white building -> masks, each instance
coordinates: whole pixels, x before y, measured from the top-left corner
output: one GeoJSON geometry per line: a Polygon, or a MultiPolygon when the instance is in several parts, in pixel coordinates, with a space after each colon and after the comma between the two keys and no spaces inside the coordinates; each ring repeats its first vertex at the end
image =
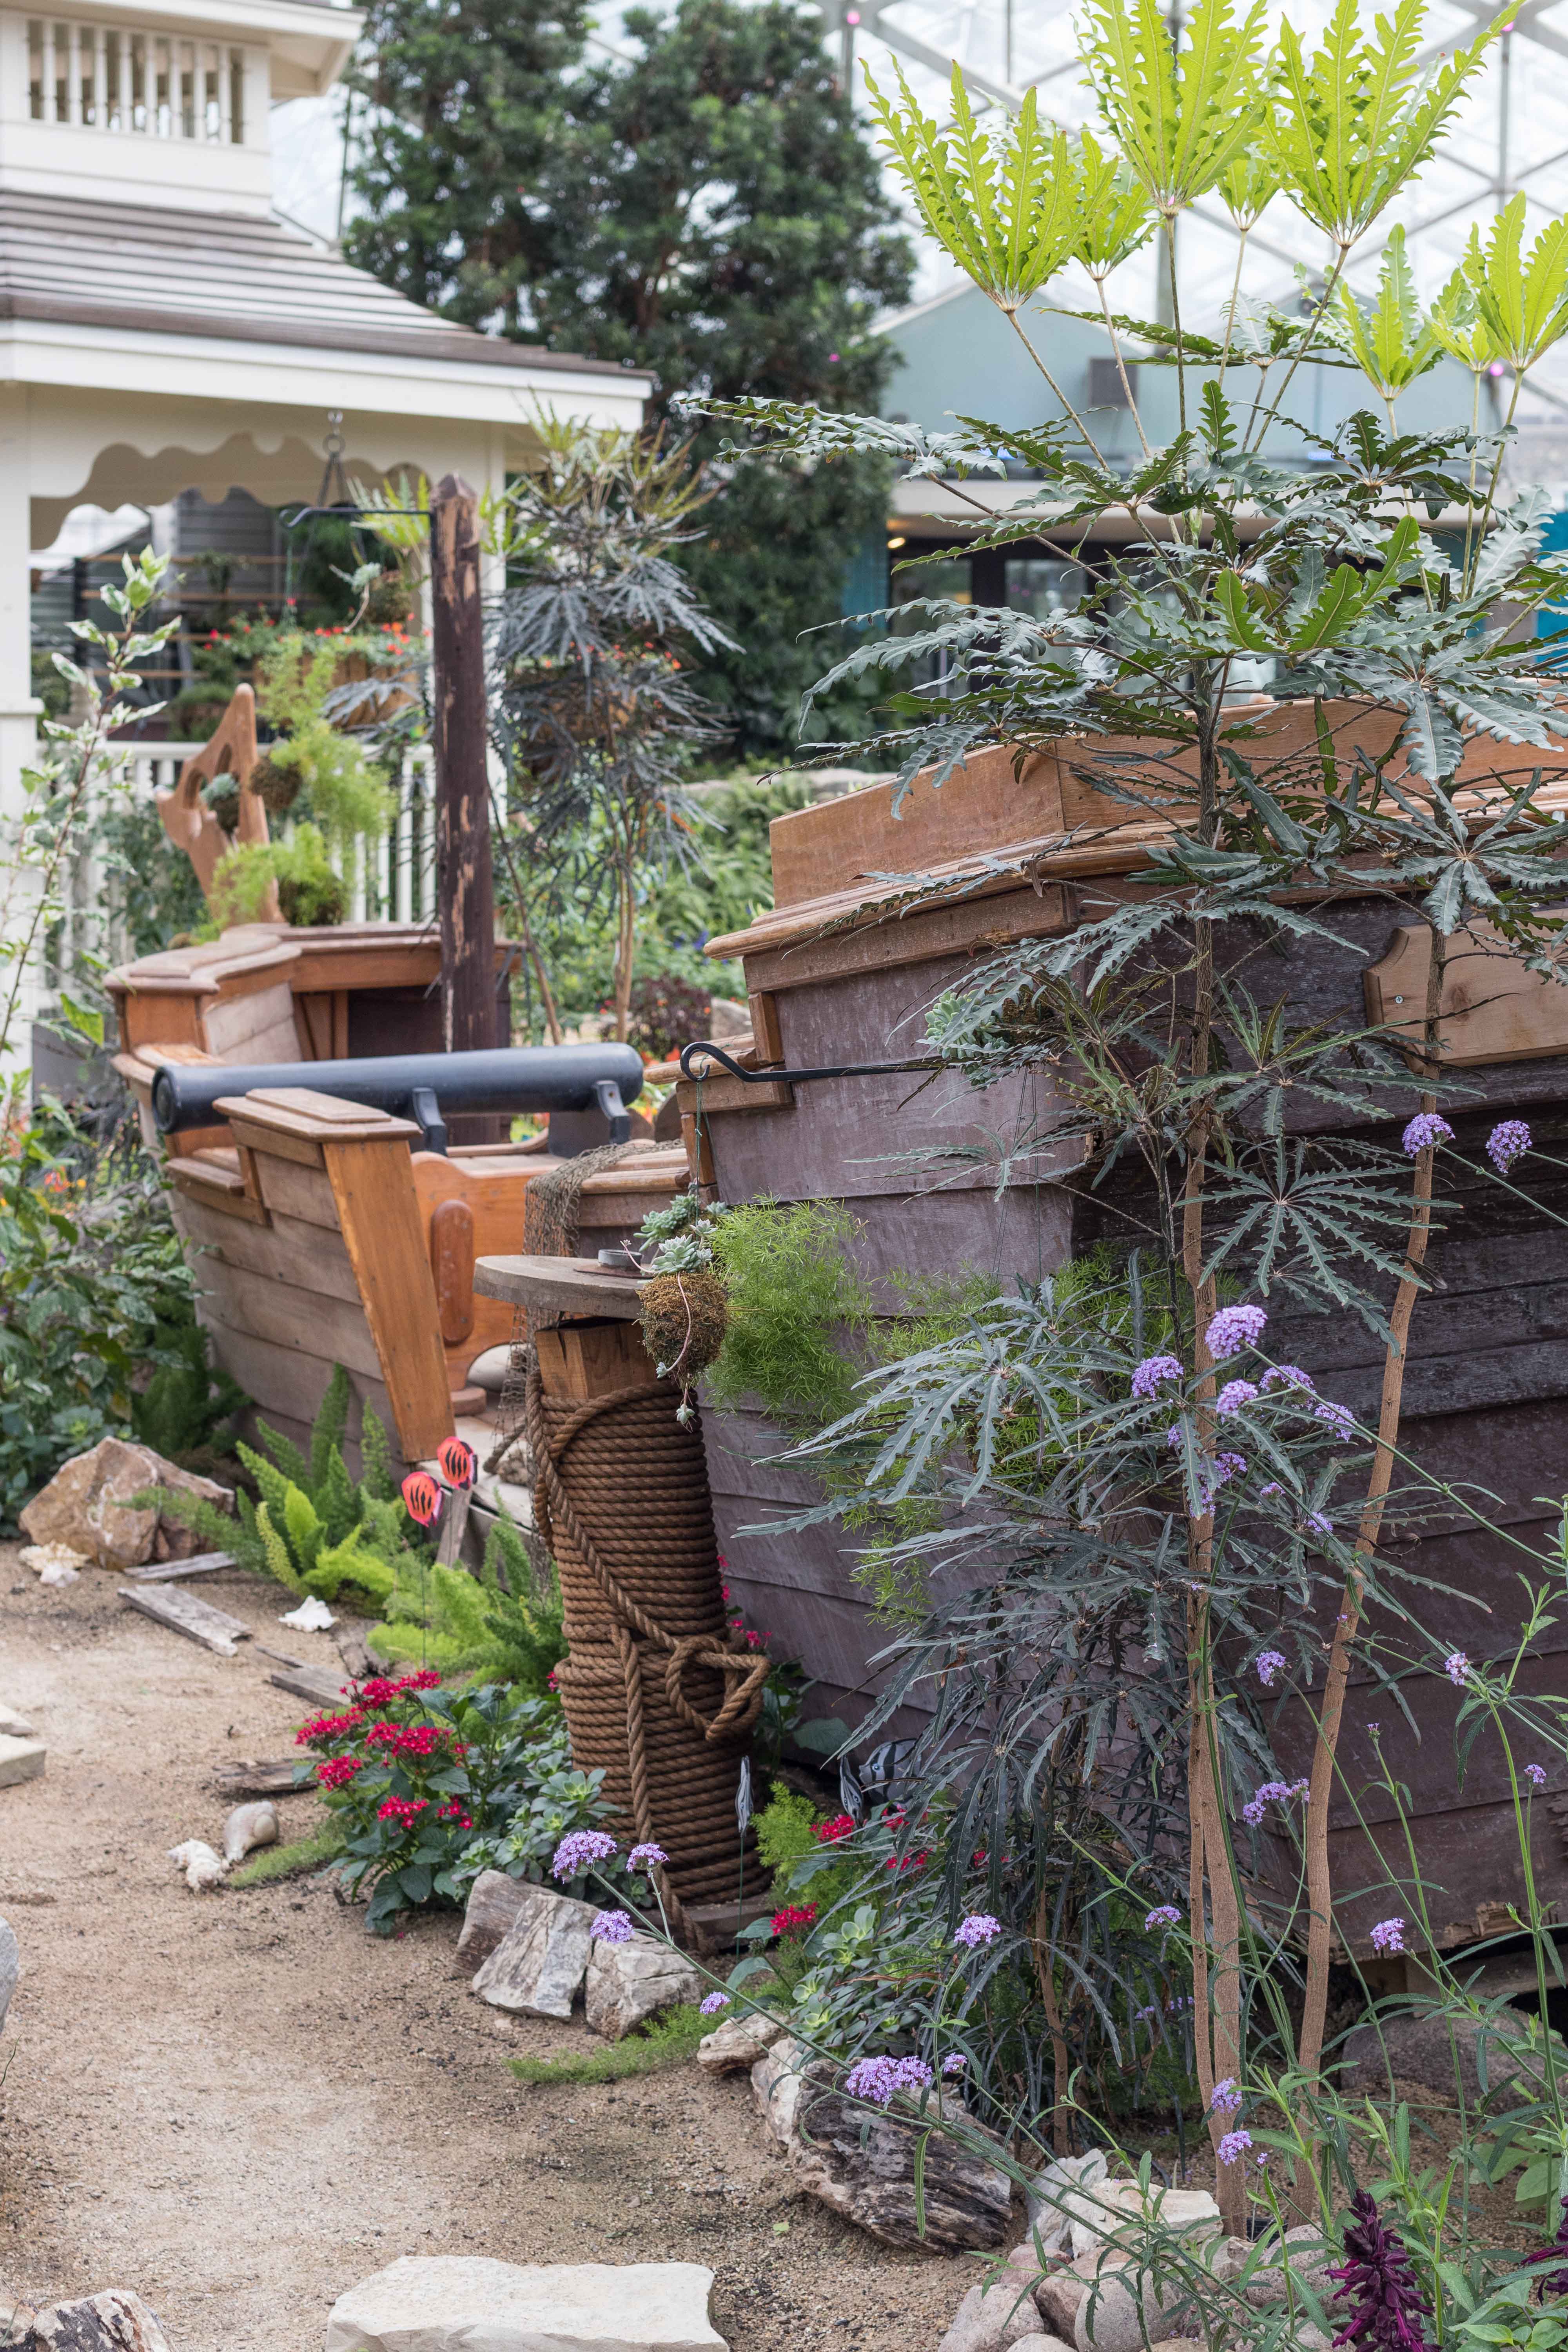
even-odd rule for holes
{"type": "Polygon", "coordinates": [[[9,808],[36,734],[29,658],[29,551],[49,546],[73,507],[159,506],[193,488],[214,501],[240,488],[269,506],[317,494],[329,411],[342,411],[347,474],[370,478],[405,466],[497,488],[523,460],[540,406],[592,424],[636,425],[650,380],[621,367],[494,341],[437,318],[280,222],[272,212],[268,112],[274,101],[328,90],[344,66],[363,21],[355,11],[307,0],[104,0],[89,20],[0,11],[0,809],[9,808]]]}

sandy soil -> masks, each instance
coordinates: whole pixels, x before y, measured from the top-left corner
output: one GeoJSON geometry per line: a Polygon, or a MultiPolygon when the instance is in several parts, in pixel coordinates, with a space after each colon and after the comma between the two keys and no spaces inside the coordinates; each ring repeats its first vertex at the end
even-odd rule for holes
{"type": "MultiPolygon", "coordinates": [[[[25,1971],[0,2052],[0,2342],[11,2303],[132,2286],[162,2315],[175,2352],[316,2352],[332,2301],[348,2284],[405,2253],[474,2253],[519,2262],[689,2260],[715,2271],[712,2319],[737,2352],[824,2345],[877,2352],[932,2352],[975,2270],[973,2261],[892,2254],[792,2189],[754,2116],[745,2078],[711,2083],[693,2066],[605,2088],[521,2085],[505,2066],[507,2053],[587,2045],[586,2029],[500,2019],[451,1972],[456,1916],[430,1917],[396,1940],[377,1941],[325,1883],[193,1896],[164,1856],[190,1835],[218,1843],[225,1806],[209,1778],[225,1762],[285,1754],[302,1706],[268,1684],[268,1663],[249,1648],[222,1661],[121,1606],[111,1578],[93,1572],[62,1592],[39,1589],[0,1545],[0,1696],[34,1721],[50,1746],[46,1777],[0,1792],[0,1910],[16,1928],[25,1971]]],[[[275,1647],[337,1665],[329,1639],[279,1629],[278,1590],[236,1573],[200,1587],[275,1647]]],[[[284,1800],[285,1835],[303,1833],[316,1809],[304,1796],[284,1800]]]]}

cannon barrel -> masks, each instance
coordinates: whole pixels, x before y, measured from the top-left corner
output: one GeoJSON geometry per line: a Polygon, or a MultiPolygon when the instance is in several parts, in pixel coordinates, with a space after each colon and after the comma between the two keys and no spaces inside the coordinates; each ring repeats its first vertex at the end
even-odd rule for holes
{"type": "Polygon", "coordinates": [[[166,1134],[221,1122],[218,1101],[263,1089],[300,1087],[409,1118],[422,1127],[426,1148],[441,1153],[447,1148],[445,1114],[603,1111],[610,1121],[610,1140],[625,1141],[630,1132],[626,1107],[643,1088],[643,1063],[634,1046],[610,1043],[381,1056],[266,1066],[160,1065],[152,1084],[152,1109],[158,1130],[166,1134]]]}

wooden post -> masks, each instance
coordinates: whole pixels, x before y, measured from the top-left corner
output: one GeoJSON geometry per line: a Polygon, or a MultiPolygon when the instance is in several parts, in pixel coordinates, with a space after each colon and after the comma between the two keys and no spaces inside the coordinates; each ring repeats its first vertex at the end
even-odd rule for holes
{"type": "Polygon", "coordinates": [[[450,1051],[486,1048],[510,1041],[499,1036],[494,950],[494,919],[477,493],[464,479],[449,473],[437,487],[430,499],[430,590],[433,651],[433,745],[437,795],[437,884],[442,950],[441,995],[444,1049],[450,1051]]]}

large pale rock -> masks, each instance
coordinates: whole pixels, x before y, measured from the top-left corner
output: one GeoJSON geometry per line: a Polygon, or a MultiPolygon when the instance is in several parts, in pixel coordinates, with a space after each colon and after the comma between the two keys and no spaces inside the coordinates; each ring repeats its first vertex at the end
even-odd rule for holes
{"type": "Polygon", "coordinates": [[[684,1956],[650,1935],[636,1934],[624,1945],[597,1938],[593,1943],[587,1969],[585,2008],[589,2030],[616,2042],[648,2017],[672,2006],[700,2000],[705,1980],[684,1956]]]}
{"type": "Polygon", "coordinates": [[[727,2018],[698,2044],[697,2064],[705,2071],[715,2074],[751,2069],[786,2034],[784,2022],[767,2012],[756,2011],[727,2018]]]}
{"type": "Polygon", "coordinates": [[[1103,2179],[1071,2193],[1066,2200],[1072,2213],[1070,2239],[1075,2256],[1090,2253],[1107,2240],[1120,2234],[1123,2240],[1144,2225],[1181,2232],[1184,2238],[1204,2242],[1220,2233],[1219,2210],[1215,2198],[1207,2190],[1151,2188],[1146,2196],[1136,2181],[1103,2179]]]}
{"type": "Polygon", "coordinates": [[[954,2104],[929,2109],[955,2128],[931,2132],[900,2107],[868,2115],[865,2106],[833,2087],[830,2069],[816,2060],[799,2072],[802,2054],[793,2042],[781,2040],[752,2069],[753,2094],[801,2188],[883,2242],[899,2248],[934,2251],[998,2248],[1005,2237],[1012,2197],[1009,2177],[986,2151],[1001,2144],[954,2104]],[[915,2189],[915,2154],[923,2139],[924,2231],[919,2227],[915,2189]]]}
{"type": "MultiPolygon", "coordinates": [[[[155,1507],[132,1507],[131,1498],[144,1489],[162,1485],[204,1497],[220,1509],[233,1511],[233,1490],[178,1468],[149,1448],[112,1436],[67,1464],[19,1514],[23,1529],[35,1545],[62,1544],[111,1570],[122,1570],[152,1559],[160,1538],[160,1516],[155,1507]]],[[[164,1531],[164,1557],[188,1556],[203,1539],[171,1520],[164,1531]]]]}
{"type": "Polygon", "coordinates": [[[473,1990],[492,2006],[510,2011],[567,2020],[588,1969],[595,1907],[544,1887],[528,1887],[528,1900],[519,1911],[513,1924],[473,1979],[473,1990]]]}
{"type": "Polygon", "coordinates": [[[1129,2255],[1110,2252],[1082,2258],[1093,2269],[1073,2322],[1076,2352],[1143,2352],[1144,2346],[1168,2338],[1172,2331],[1162,2324],[1188,2300],[1180,2284],[1170,2280],[1161,2285],[1129,2255]]]}
{"type": "Polygon", "coordinates": [[[29,2352],[170,2352],[169,2343],[155,2315],[137,2294],[124,2290],[109,2290],[86,2298],[55,2305],[34,2315],[29,2352]]]}
{"type": "Polygon", "coordinates": [[[1316,2224],[1302,2224],[1287,2231],[1282,2247],[1277,2241],[1247,2281],[1244,2291],[1247,2304],[1259,2310],[1286,2300],[1289,2288],[1315,2296],[1321,2303],[1335,2292],[1338,2283],[1330,2274],[1331,2267],[1342,2261],[1342,2254],[1316,2224]]]}
{"type": "Polygon", "coordinates": [[[685,2263],[523,2266],[470,2257],[404,2258],[345,2292],[328,2319],[323,2352],[728,2352],[707,2316],[713,2273],[703,2266],[685,2263]]]}
{"type": "MultiPolygon", "coordinates": [[[[1070,2347],[1058,2338],[1044,2333],[1037,2332],[1016,2340],[1012,2352],[1070,2352],[1070,2347]]],[[[1153,2352],[1161,2352],[1161,2347],[1155,2347],[1153,2352]]]]}
{"type": "Polygon", "coordinates": [[[1096,2149],[1080,2156],[1070,2156],[1054,2159],[1034,2177],[1026,2189],[1026,2217],[1031,2234],[1037,2238],[1042,2253],[1054,2252],[1067,2244],[1075,2209],[1067,2199],[1073,2189],[1089,2189],[1107,2177],[1108,2164],[1104,2150],[1096,2149]]]}
{"type": "Polygon", "coordinates": [[[1039,2315],[1026,2282],[1016,2274],[1007,2275],[992,2286],[973,2285],[963,2299],[937,2352],[1010,2352],[1010,2347],[1040,2336],[1039,2315]]]}
{"type": "Polygon", "coordinates": [[[19,1979],[20,1970],[18,1944],[14,1931],[7,1921],[0,1917],[0,2031],[3,2031],[8,2009],[19,1979]]]}
{"type": "Polygon", "coordinates": [[[0,1735],[0,1788],[20,1784],[43,1775],[47,1763],[47,1750],[45,1743],[37,1738],[26,1738],[0,1735]]]}
{"type": "Polygon", "coordinates": [[[475,1879],[470,1889],[454,1958],[455,1972],[472,1976],[500,1943],[530,1895],[538,1890],[500,1870],[486,1870],[475,1879]]]}

